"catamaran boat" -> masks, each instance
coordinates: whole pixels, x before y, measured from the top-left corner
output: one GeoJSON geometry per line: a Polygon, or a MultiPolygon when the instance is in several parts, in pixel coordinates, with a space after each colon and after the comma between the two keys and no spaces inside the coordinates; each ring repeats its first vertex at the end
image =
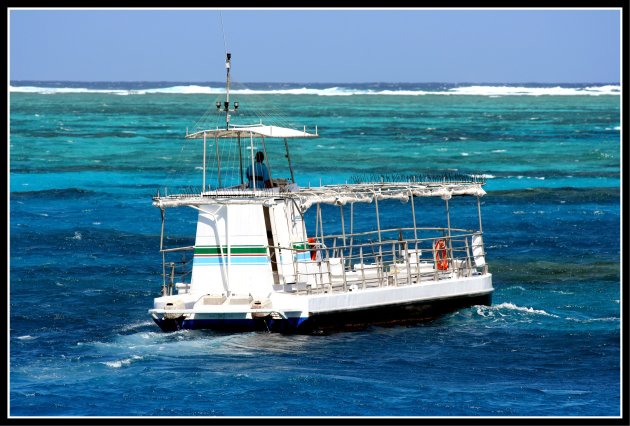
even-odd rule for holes
{"type": "Polygon", "coordinates": [[[230,102],[230,80],[231,56],[228,52],[226,63],[227,73],[226,100],[216,103],[218,113],[225,116],[225,127],[206,128],[187,134],[185,138],[203,140],[202,186],[200,191],[171,194],[158,192],[152,203],[161,210],[162,290],[149,313],[161,330],[206,329],[221,331],[269,331],[287,333],[316,334],[381,325],[420,322],[473,305],[490,305],[493,288],[484,250],[480,199],[485,193],[483,179],[476,176],[357,178],[351,183],[301,187],[295,181],[288,141],[297,138],[317,138],[319,133],[265,124],[237,125],[229,121],[240,105],[230,102]],[[166,247],[165,232],[166,208],[195,209],[197,218],[194,245],[166,247]],[[267,144],[283,140],[290,177],[280,178],[273,177],[270,159],[265,155],[269,184],[260,189],[255,173],[261,169],[255,164],[257,151],[267,154],[267,144]],[[456,199],[476,197],[477,230],[452,228],[449,203],[456,199]],[[410,227],[381,228],[381,210],[385,200],[409,202],[410,227]],[[441,226],[416,226],[416,202],[437,199],[446,217],[441,226]],[[226,151],[236,163],[236,150],[241,183],[223,185],[221,167],[226,151]],[[354,229],[355,211],[367,207],[376,225],[370,229],[354,229]],[[325,233],[323,211],[338,210],[339,217],[336,228],[342,232],[325,233]],[[214,186],[206,183],[208,140],[214,147],[214,186]],[[254,175],[250,185],[243,178],[244,163],[254,175]],[[315,209],[314,222],[307,227],[305,220],[310,209],[315,209]],[[192,262],[179,260],[184,253],[191,254],[192,262]]]}

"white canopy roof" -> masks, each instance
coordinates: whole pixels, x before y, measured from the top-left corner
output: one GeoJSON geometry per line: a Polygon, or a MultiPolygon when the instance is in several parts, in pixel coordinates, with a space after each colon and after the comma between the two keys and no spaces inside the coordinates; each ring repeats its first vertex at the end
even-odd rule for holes
{"type": "Polygon", "coordinates": [[[305,127],[303,131],[282,127],[269,125],[257,124],[248,126],[244,125],[236,126],[230,126],[229,129],[222,129],[218,128],[199,131],[186,135],[186,138],[192,139],[203,138],[204,134],[209,138],[232,138],[240,136],[245,137],[250,137],[250,135],[256,138],[260,137],[271,138],[297,138],[318,137],[317,130],[315,134],[307,133],[305,127]]]}
{"type": "Polygon", "coordinates": [[[465,183],[461,182],[445,183],[426,183],[393,182],[389,183],[356,184],[346,185],[332,185],[315,188],[300,188],[297,198],[304,211],[317,203],[344,205],[348,203],[361,202],[371,203],[375,198],[379,200],[388,199],[396,199],[402,202],[407,202],[411,196],[418,197],[438,197],[447,200],[455,196],[482,196],[486,194],[479,183],[465,183]]]}
{"type": "Polygon", "coordinates": [[[450,183],[422,182],[394,182],[392,183],[379,183],[332,185],[310,188],[299,188],[295,186],[282,191],[278,188],[257,190],[253,191],[249,189],[221,189],[201,194],[184,194],[154,197],[154,205],[162,208],[186,205],[219,204],[258,204],[278,198],[294,198],[304,212],[316,203],[339,205],[358,202],[371,203],[375,200],[396,199],[402,202],[406,202],[412,197],[438,197],[447,200],[455,196],[482,196],[486,194],[479,183],[454,182],[450,183]]]}

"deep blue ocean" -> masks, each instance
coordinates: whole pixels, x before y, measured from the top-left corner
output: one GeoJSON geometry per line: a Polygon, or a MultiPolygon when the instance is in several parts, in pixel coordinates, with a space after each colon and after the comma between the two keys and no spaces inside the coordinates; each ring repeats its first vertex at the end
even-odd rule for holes
{"type": "MultiPolygon", "coordinates": [[[[482,198],[483,232],[495,290],[492,307],[474,306],[416,326],[378,327],[323,336],[300,336],[260,333],[226,334],[203,331],[161,332],[147,312],[161,288],[160,213],[150,202],[157,190],[200,187],[201,141],[184,139],[185,131],[223,124],[214,104],[223,97],[221,83],[126,83],[12,82],[10,87],[9,190],[9,303],[9,416],[383,416],[616,417],[621,415],[620,162],[620,91],[617,85],[515,85],[381,84],[331,85],[255,84],[231,94],[241,105],[233,123],[262,122],[318,130],[319,138],[289,142],[297,181],[302,185],[342,183],[358,175],[466,173],[485,176],[487,195],[482,198]]],[[[195,212],[167,210],[171,236],[192,241],[195,212]]],[[[384,225],[410,224],[409,204],[383,201],[380,207],[384,225]]],[[[454,227],[476,217],[476,205],[452,200],[454,227]]],[[[373,204],[362,210],[355,206],[355,230],[374,227],[373,204]]],[[[268,141],[269,158],[278,158],[275,177],[287,174],[281,146],[268,141]]],[[[432,217],[430,200],[415,200],[418,217],[432,217]]],[[[335,216],[325,216],[325,228],[340,228],[335,216]]]]}

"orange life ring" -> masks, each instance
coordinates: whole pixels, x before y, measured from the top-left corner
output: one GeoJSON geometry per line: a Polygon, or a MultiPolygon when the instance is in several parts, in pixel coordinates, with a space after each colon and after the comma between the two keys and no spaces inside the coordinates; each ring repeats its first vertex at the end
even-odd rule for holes
{"type": "Polygon", "coordinates": [[[308,240],[309,245],[311,248],[310,254],[311,256],[311,260],[314,261],[316,260],[317,256],[317,250],[315,249],[316,245],[316,239],[312,237],[309,237],[308,240]]]}
{"type": "Polygon", "coordinates": [[[435,252],[435,259],[437,266],[437,270],[448,270],[448,261],[445,241],[442,239],[437,239],[434,246],[435,252]]]}

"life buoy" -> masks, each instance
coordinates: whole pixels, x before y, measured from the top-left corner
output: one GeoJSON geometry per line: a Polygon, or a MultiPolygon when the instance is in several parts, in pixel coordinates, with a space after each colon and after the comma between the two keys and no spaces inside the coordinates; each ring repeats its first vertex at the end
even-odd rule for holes
{"type": "Polygon", "coordinates": [[[312,237],[309,237],[308,240],[309,245],[311,249],[310,252],[312,262],[313,260],[314,262],[317,258],[316,239],[312,237]]]}
{"type": "Polygon", "coordinates": [[[448,270],[448,261],[445,241],[443,239],[439,239],[435,241],[434,250],[435,259],[438,270],[448,270]]]}

